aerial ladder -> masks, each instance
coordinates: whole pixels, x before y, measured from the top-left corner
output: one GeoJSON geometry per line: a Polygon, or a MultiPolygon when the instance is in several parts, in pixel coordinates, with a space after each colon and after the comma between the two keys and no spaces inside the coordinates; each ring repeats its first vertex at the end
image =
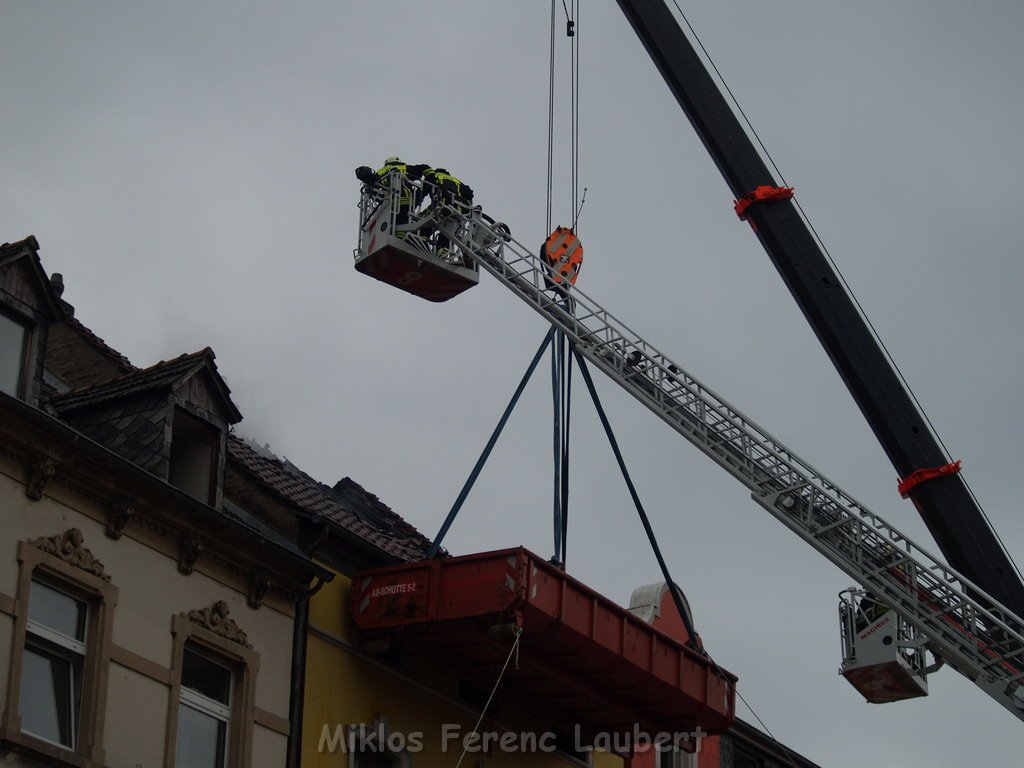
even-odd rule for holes
{"type": "Polygon", "coordinates": [[[360,205],[360,243],[355,255],[356,269],[423,298],[442,302],[477,284],[481,266],[564,333],[582,355],[751,490],[752,499],[862,585],[841,595],[840,610],[844,657],[841,671],[869,701],[892,701],[926,694],[926,675],[944,661],[962,673],[1021,720],[1024,713],[1024,585],[958,473],[959,465],[949,460],[794,203],[792,189],[779,186],[667,6],[658,0],[617,0],[734,193],[737,215],[750,222],[902,478],[901,492],[911,498],[950,565],[944,563],[837,486],[558,274],[550,262],[512,238],[508,228],[475,208],[394,172],[384,184],[363,187],[360,205]],[[442,254],[435,244],[441,232],[452,245],[442,254]],[[401,190],[412,191],[412,206],[401,208],[401,190]],[[926,650],[938,661],[929,665],[926,650]]]}
{"type": "MultiPolygon", "coordinates": [[[[566,335],[579,353],[749,489],[753,500],[873,594],[873,599],[893,609],[888,634],[893,654],[886,672],[886,690],[891,700],[908,697],[900,691],[925,691],[925,648],[962,673],[1019,718],[1024,721],[1024,621],[969,580],[851,496],[568,281],[560,281],[550,262],[512,237],[507,226],[490,218],[480,207],[449,201],[410,211],[408,221],[396,226],[403,186],[412,182],[396,171],[385,186],[363,188],[360,203],[360,243],[355,252],[356,268],[403,290],[436,301],[445,291],[458,293],[478,280],[481,267],[566,335]],[[451,255],[441,258],[429,233],[443,232],[452,244],[451,255]]],[[[844,611],[845,621],[853,630],[862,607],[844,611]]]]}

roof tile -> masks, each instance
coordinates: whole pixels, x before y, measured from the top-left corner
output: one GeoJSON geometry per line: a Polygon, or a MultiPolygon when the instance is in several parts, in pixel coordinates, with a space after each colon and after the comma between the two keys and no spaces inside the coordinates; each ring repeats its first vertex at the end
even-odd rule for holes
{"type": "Polygon", "coordinates": [[[228,441],[229,457],[259,481],[285,500],[305,510],[321,515],[401,561],[414,561],[422,559],[431,542],[376,497],[347,477],[332,489],[301,471],[290,462],[258,452],[252,445],[232,434],[228,441]]]}

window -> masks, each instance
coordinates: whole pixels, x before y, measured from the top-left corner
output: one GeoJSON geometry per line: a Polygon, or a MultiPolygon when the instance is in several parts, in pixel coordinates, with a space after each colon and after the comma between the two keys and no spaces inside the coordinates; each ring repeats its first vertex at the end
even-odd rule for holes
{"type": "Polygon", "coordinates": [[[4,714],[0,721],[0,739],[50,764],[88,768],[104,764],[103,736],[114,607],[119,594],[102,565],[84,545],[81,530],[72,528],[62,534],[18,543],[17,556],[19,563],[14,622],[4,714]]]}
{"type": "Polygon", "coordinates": [[[15,397],[20,396],[23,371],[24,367],[27,332],[26,326],[0,311],[0,391],[15,397]]]}
{"type": "Polygon", "coordinates": [[[560,753],[572,759],[572,760],[588,766],[592,764],[593,750],[591,746],[578,743],[577,737],[573,734],[555,729],[554,732],[555,737],[554,741],[556,750],[560,753]]]}
{"type": "Polygon", "coordinates": [[[736,742],[734,749],[734,758],[733,762],[734,768],[764,768],[766,761],[756,753],[753,747],[749,747],[736,742]]]}
{"type": "Polygon", "coordinates": [[[400,765],[399,760],[379,752],[361,752],[354,754],[354,764],[355,768],[392,768],[400,765]]]}
{"type": "Polygon", "coordinates": [[[176,407],[173,418],[168,482],[204,503],[213,504],[215,500],[216,486],[215,482],[221,433],[218,428],[176,407]]]}
{"type": "Polygon", "coordinates": [[[213,607],[189,612],[172,617],[171,628],[174,636],[172,655],[172,701],[176,703],[168,708],[164,768],[243,768],[250,765],[255,714],[255,686],[260,657],[247,643],[245,635],[229,615],[227,604],[220,600],[213,607]]]}
{"type": "Polygon", "coordinates": [[[696,754],[686,752],[677,747],[669,747],[666,749],[658,751],[657,768],[696,768],[697,764],[697,759],[696,754]]]}
{"type": "Polygon", "coordinates": [[[414,735],[410,734],[408,742],[403,734],[391,732],[388,716],[381,714],[370,724],[350,725],[349,759],[347,763],[348,768],[410,768],[413,764],[412,756],[407,748],[413,744],[414,735]]]}
{"type": "Polygon", "coordinates": [[[180,768],[224,768],[227,756],[228,730],[231,722],[232,676],[231,670],[186,647],[183,654],[176,753],[176,765],[180,768]]]}
{"type": "Polygon", "coordinates": [[[77,739],[81,710],[83,670],[86,653],[87,604],[33,578],[31,582],[19,704],[24,732],[74,751],[77,747],[77,739]]]}

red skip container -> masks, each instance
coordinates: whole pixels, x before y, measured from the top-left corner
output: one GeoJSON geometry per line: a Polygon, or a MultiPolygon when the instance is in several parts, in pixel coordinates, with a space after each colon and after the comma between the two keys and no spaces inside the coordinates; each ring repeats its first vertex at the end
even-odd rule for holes
{"type": "Polygon", "coordinates": [[[353,578],[350,610],[360,631],[360,642],[383,641],[446,665],[487,692],[493,686],[510,651],[516,631],[521,631],[518,670],[509,665],[498,695],[519,704],[561,728],[578,727],[583,734],[634,732],[636,728],[645,733],[723,732],[735,718],[735,676],[717,666],[699,652],[666,635],[526,549],[517,548],[387,567],[359,573],[353,578]]]}

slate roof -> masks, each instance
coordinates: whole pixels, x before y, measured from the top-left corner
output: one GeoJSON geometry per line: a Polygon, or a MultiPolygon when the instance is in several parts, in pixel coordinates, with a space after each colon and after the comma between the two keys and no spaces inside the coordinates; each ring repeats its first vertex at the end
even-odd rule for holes
{"type": "MultiPolygon", "coordinates": [[[[204,367],[210,366],[216,375],[215,356],[211,348],[207,347],[197,352],[183,355],[171,360],[159,362],[148,368],[136,370],[103,383],[79,388],[52,397],[51,404],[63,415],[82,408],[94,406],[108,401],[131,397],[152,391],[171,388],[204,367]]],[[[239,421],[242,417],[228,397],[230,390],[221,383],[226,404],[233,412],[234,418],[228,420],[232,423],[239,421]]]]}
{"type": "Polygon", "coordinates": [[[167,421],[167,395],[155,391],[148,396],[129,400],[107,400],[95,408],[82,408],[68,413],[57,409],[57,417],[98,443],[144,469],[162,478],[167,478],[169,454],[165,429],[167,421]]]}
{"type": "Polygon", "coordinates": [[[349,478],[345,478],[333,488],[321,483],[300,470],[290,462],[258,451],[252,445],[232,434],[228,440],[229,457],[286,502],[318,514],[359,538],[365,540],[384,552],[402,561],[414,561],[422,559],[430,545],[430,541],[375,496],[349,478]]]}

